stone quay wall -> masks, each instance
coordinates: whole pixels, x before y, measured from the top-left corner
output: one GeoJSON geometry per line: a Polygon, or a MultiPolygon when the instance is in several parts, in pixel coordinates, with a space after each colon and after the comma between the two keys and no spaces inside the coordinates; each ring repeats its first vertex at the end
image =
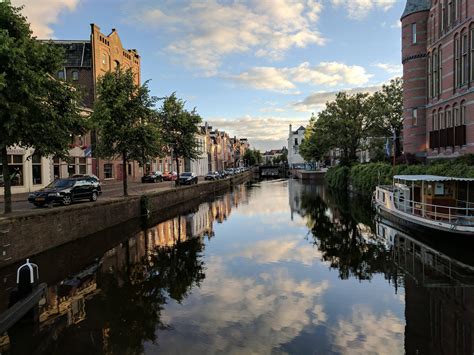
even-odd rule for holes
{"type": "MultiPolygon", "coordinates": [[[[58,208],[48,209],[2,219],[0,221],[0,268],[64,244],[93,234],[143,215],[142,200],[141,196],[131,196],[93,203],[84,203],[70,206],[66,208],[58,208]]],[[[203,182],[197,185],[179,187],[152,193],[145,193],[147,200],[147,206],[151,214],[161,213],[170,208],[186,202],[228,190],[233,186],[249,180],[254,176],[251,170],[238,175],[221,180],[203,182]]]]}

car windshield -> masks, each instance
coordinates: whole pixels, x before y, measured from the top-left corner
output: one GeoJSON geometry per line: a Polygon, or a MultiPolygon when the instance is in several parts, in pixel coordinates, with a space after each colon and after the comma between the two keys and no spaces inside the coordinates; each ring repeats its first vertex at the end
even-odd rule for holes
{"type": "Polygon", "coordinates": [[[188,177],[192,175],[192,173],[182,173],[181,176],[184,177],[188,177]]]}
{"type": "Polygon", "coordinates": [[[47,185],[47,188],[64,188],[71,187],[74,185],[75,181],[76,180],[62,179],[58,179],[47,185]]]}

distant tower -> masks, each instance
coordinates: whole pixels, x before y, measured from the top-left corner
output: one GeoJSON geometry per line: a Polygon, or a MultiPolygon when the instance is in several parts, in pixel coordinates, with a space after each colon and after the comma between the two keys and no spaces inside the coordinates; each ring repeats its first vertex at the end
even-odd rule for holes
{"type": "Polygon", "coordinates": [[[402,27],[402,56],[404,88],[403,99],[403,115],[404,119],[403,138],[403,148],[405,153],[411,153],[420,156],[426,156],[427,146],[428,140],[426,126],[427,82],[427,26],[431,4],[431,0],[407,0],[405,9],[401,17],[402,27]]]}

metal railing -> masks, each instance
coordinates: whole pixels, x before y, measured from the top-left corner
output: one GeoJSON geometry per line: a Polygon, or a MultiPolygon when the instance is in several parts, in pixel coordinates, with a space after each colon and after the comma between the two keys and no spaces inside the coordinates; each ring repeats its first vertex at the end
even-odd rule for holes
{"type": "MultiPolygon", "coordinates": [[[[403,212],[408,213],[430,220],[448,223],[453,225],[472,226],[474,227],[474,207],[457,207],[431,204],[412,200],[401,199],[394,194],[393,195],[393,202],[396,209],[403,212]]],[[[380,187],[380,189],[394,192],[393,187],[385,186],[380,187]]],[[[465,201],[461,201],[467,204],[471,205],[472,203],[465,201]]],[[[460,200],[456,200],[457,203],[460,200]]]]}

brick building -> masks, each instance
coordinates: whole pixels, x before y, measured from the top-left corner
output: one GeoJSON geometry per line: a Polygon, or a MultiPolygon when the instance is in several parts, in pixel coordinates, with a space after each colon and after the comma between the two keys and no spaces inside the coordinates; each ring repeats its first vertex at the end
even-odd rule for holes
{"type": "Polygon", "coordinates": [[[467,153],[474,153],[474,2],[470,0],[408,0],[402,18],[402,55],[404,86],[403,104],[404,108],[404,152],[428,158],[446,158],[455,157],[467,153]]]}
{"type": "MultiPolygon", "coordinates": [[[[53,43],[63,47],[65,53],[64,68],[56,74],[58,78],[72,83],[84,91],[84,107],[92,111],[94,102],[98,80],[102,75],[119,67],[125,70],[131,68],[135,76],[136,84],[140,84],[140,57],[135,49],[125,49],[115,28],[109,35],[103,34],[97,25],[91,24],[90,40],[54,40],[53,43]]],[[[72,140],[70,155],[73,159],[71,163],[55,160],[55,177],[64,177],[76,173],[92,173],[103,179],[122,180],[122,163],[120,159],[105,160],[94,157],[94,149],[97,139],[96,133],[92,132],[83,137],[76,137],[72,140]]],[[[130,180],[139,180],[143,174],[143,169],[135,162],[130,162],[127,170],[130,180]]]]}

